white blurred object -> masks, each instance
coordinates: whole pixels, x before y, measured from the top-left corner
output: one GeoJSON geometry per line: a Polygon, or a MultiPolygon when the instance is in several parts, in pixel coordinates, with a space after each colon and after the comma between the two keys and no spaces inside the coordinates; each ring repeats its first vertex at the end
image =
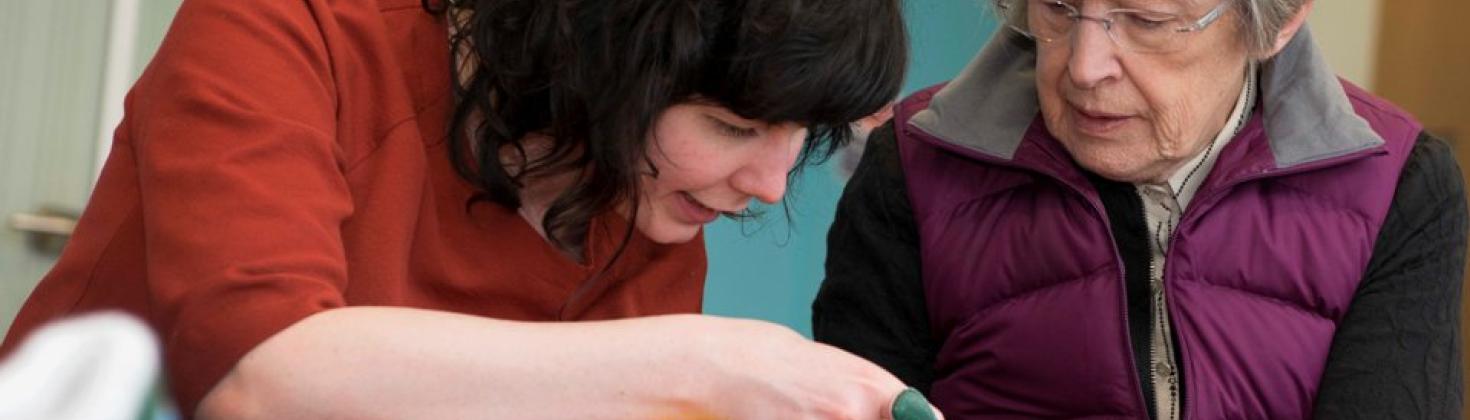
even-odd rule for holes
{"type": "Polygon", "coordinates": [[[122,313],[99,313],[61,321],[36,330],[8,359],[0,361],[0,419],[75,420],[129,420],[155,417],[155,390],[158,385],[160,366],[158,346],[149,328],[136,319],[122,313]]]}

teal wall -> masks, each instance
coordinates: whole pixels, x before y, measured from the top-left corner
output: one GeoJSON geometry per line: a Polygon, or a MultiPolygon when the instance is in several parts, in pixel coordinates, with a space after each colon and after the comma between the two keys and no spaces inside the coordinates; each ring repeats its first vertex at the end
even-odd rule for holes
{"type": "MultiPolygon", "coordinates": [[[[787,194],[791,213],[789,221],[779,206],[769,209],[760,221],[739,223],[723,220],[709,227],[706,232],[710,270],[706,285],[705,312],[712,314],[769,320],[789,326],[810,336],[810,304],[822,279],[826,249],[825,239],[844,182],[830,164],[809,169],[787,194]]],[[[995,29],[994,19],[985,11],[984,0],[906,0],[905,9],[911,41],[911,60],[903,94],[952,78],[966,64],[995,29]]]]}

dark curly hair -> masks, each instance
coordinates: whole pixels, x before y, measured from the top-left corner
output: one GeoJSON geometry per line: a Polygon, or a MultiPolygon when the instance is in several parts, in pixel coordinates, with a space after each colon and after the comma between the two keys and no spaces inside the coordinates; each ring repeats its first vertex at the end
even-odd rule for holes
{"type": "Polygon", "coordinates": [[[745,118],[772,123],[794,122],[808,127],[810,135],[792,175],[808,164],[828,157],[851,138],[850,122],[878,111],[897,96],[907,62],[907,41],[898,0],[448,0],[447,6],[423,0],[426,11],[451,14],[455,31],[451,41],[459,61],[455,77],[455,106],[449,126],[448,150],[457,172],[481,192],[466,205],[486,201],[517,209],[526,180],[549,174],[575,172],[580,178],[554,200],[541,223],[550,241],[561,249],[576,249],[584,241],[590,218],[623,203],[638,203],[640,176],[659,173],[646,158],[648,134],[657,117],[668,107],[697,99],[723,106],[745,118]],[[534,132],[553,139],[549,152],[527,155],[522,139],[534,132]],[[501,163],[501,152],[514,149],[527,164],[509,168],[501,163]]]}

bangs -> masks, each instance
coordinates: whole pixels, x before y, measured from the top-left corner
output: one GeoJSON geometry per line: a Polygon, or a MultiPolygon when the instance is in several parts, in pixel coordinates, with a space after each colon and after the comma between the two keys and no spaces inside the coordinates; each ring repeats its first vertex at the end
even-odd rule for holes
{"type": "MultiPolygon", "coordinates": [[[[702,72],[695,92],[724,106],[744,118],[774,123],[798,123],[809,129],[808,152],[830,152],[843,145],[851,135],[850,124],[879,111],[896,99],[903,81],[907,58],[907,39],[898,10],[881,10],[898,7],[896,2],[826,2],[822,4],[806,3],[811,9],[798,14],[783,10],[786,20],[747,18],[743,27],[716,38],[710,56],[714,57],[702,72]]],[[[762,9],[753,3],[746,13],[760,13],[762,9]]]]}

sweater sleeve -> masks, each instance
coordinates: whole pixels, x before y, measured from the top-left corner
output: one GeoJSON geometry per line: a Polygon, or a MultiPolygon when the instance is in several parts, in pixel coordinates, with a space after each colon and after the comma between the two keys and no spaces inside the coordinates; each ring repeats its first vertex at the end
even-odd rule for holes
{"type": "Polygon", "coordinates": [[[187,415],[240,358],[264,340],[311,314],[343,305],[342,291],[348,278],[339,226],[352,214],[352,201],[344,174],[341,151],[335,139],[335,97],[328,51],[311,1],[185,0],[162,47],[130,94],[117,147],[130,147],[136,159],[143,213],[152,316],[164,348],[166,371],[182,412],[187,415]]]}
{"type": "Polygon", "coordinates": [[[1397,190],[1377,242],[1364,279],[1356,292],[1351,307],[1340,324],[1332,344],[1316,402],[1316,418],[1327,419],[1461,419],[1463,379],[1460,342],[1461,294],[1466,248],[1467,211],[1463,179],[1449,147],[1443,141],[1421,134],[1400,176],[1397,190]]]}
{"type": "Polygon", "coordinates": [[[813,305],[813,331],[816,340],[836,346],[878,364],[909,385],[927,394],[934,376],[933,368],[938,346],[930,331],[922,280],[917,228],[902,171],[891,121],[873,132],[866,150],[843,194],[828,239],[826,275],[813,305]]]}

